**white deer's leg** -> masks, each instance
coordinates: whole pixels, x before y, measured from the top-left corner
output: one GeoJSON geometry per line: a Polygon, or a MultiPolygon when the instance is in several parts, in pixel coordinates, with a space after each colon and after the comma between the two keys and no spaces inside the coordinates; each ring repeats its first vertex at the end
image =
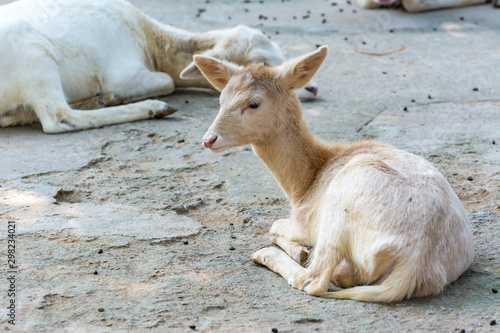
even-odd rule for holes
{"type": "Polygon", "coordinates": [[[106,87],[103,87],[104,95],[110,95],[118,99],[123,103],[128,103],[149,98],[171,94],[175,90],[174,82],[171,76],[162,72],[152,72],[142,67],[139,71],[134,72],[132,76],[123,74],[118,78],[114,78],[115,83],[108,83],[106,87]]]}
{"type": "Polygon", "coordinates": [[[173,79],[168,74],[160,72],[151,72],[144,68],[137,73],[136,71],[134,77],[123,76],[120,78],[114,78],[113,81],[121,81],[114,83],[107,83],[107,87],[104,87],[105,93],[80,101],[74,102],[70,104],[71,108],[77,110],[90,110],[99,109],[105,107],[116,106],[153,97],[161,96],[170,94],[175,90],[173,79]]]}
{"type": "Polygon", "coordinates": [[[90,110],[99,109],[104,107],[117,106],[123,104],[127,98],[120,97],[110,94],[104,94],[102,95],[98,95],[81,101],[70,103],[70,108],[77,110],[90,110]]]}
{"type": "Polygon", "coordinates": [[[310,252],[303,244],[311,244],[307,236],[308,232],[301,229],[294,220],[284,219],[276,221],[271,228],[270,233],[270,238],[272,243],[277,245],[281,248],[294,260],[301,265],[304,265],[310,253],[310,252]]]}
{"type": "Polygon", "coordinates": [[[109,125],[154,118],[162,118],[178,110],[177,109],[169,107],[167,103],[161,101],[150,100],[119,106],[89,111],[81,110],[73,110],[66,104],[48,103],[38,102],[34,109],[42,125],[44,132],[49,133],[58,133],[99,127],[109,125]]]}

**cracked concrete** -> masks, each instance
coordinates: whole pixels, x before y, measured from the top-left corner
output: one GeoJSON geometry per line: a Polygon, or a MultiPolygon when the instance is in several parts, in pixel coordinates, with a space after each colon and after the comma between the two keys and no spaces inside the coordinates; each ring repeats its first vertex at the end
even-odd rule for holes
{"type": "MultiPolygon", "coordinates": [[[[329,44],[330,54],[314,80],[320,85],[320,98],[303,104],[304,117],[314,133],[330,141],[348,142],[371,137],[428,158],[445,175],[469,212],[477,256],[470,269],[439,296],[408,300],[392,306],[315,298],[290,288],[282,278],[264,268],[252,264],[248,257],[261,246],[269,244],[267,233],[274,220],[287,217],[289,206],[275,179],[247,146],[217,155],[203,149],[199,141],[218,111],[217,95],[210,91],[182,90],[162,98],[181,110],[167,119],[138,122],[61,135],[44,135],[39,125],[0,129],[0,218],[4,227],[9,220],[17,221],[17,257],[19,265],[16,327],[7,324],[7,283],[0,284],[0,324],[7,330],[19,332],[96,332],[191,331],[190,325],[203,332],[268,332],[275,328],[282,332],[322,331],[329,332],[407,331],[412,332],[495,332],[489,322],[500,319],[499,296],[491,291],[500,287],[500,151],[500,65],[500,12],[487,5],[415,14],[392,10],[364,10],[345,1],[284,1],[184,1],[136,0],[131,2],[156,19],[191,31],[228,27],[241,23],[260,28],[280,45],[288,58],[314,50],[317,44],[329,44]],[[356,51],[379,53],[397,50],[403,45],[406,49],[382,57],[356,51]]],[[[1,230],[2,272],[7,272],[6,227],[1,230]]]]}

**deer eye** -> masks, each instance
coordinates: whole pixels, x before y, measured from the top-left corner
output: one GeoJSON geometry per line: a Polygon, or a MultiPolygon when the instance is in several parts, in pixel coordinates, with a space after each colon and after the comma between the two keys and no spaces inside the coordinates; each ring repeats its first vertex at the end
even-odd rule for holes
{"type": "Polygon", "coordinates": [[[253,102],[249,104],[249,106],[251,109],[255,109],[259,107],[260,105],[260,103],[254,102],[253,102]]]}

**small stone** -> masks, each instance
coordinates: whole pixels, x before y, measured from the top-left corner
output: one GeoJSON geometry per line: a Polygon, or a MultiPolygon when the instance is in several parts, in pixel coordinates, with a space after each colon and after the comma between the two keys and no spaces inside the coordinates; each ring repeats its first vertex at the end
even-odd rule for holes
{"type": "Polygon", "coordinates": [[[189,241],[188,240],[184,240],[183,243],[184,245],[188,245],[189,243],[189,241]]]}
{"type": "Polygon", "coordinates": [[[343,9],[341,8],[340,7],[339,12],[343,12],[343,9]]]}
{"type": "Polygon", "coordinates": [[[102,248],[101,250],[100,248],[97,252],[98,254],[102,254],[103,252],[102,248]]]}
{"type": "Polygon", "coordinates": [[[319,48],[323,45],[319,44],[314,45],[317,47],[315,48],[319,48]]]}
{"type": "Polygon", "coordinates": [[[492,320],[491,322],[490,320],[490,325],[493,326],[497,324],[496,320],[492,320]]]}
{"type": "Polygon", "coordinates": [[[344,37],[344,40],[347,41],[348,39],[348,37],[344,37]]]}
{"type": "Polygon", "coordinates": [[[354,13],[357,13],[357,11],[355,10],[351,11],[354,13]]]}
{"type": "Polygon", "coordinates": [[[277,328],[273,328],[271,329],[272,333],[278,333],[278,329],[277,328]]]}
{"type": "Polygon", "coordinates": [[[436,31],[437,31],[437,27],[436,29],[435,27],[431,30],[436,31]]]}
{"type": "Polygon", "coordinates": [[[362,44],[365,45],[367,44],[366,41],[362,41],[362,44]]]}
{"type": "Polygon", "coordinates": [[[491,144],[495,145],[497,143],[495,142],[497,141],[493,140],[492,139],[491,144]]]}
{"type": "Polygon", "coordinates": [[[196,330],[196,326],[194,325],[189,325],[189,328],[193,330],[196,330]]]}
{"type": "Polygon", "coordinates": [[[432,99],[432,96],[430,95],[428,95],[428,99],[432,99]]]}
{"type": "Polygon", "coordinates": [[[460,21],[464,21],[464,17],[460,17],[460,19],[459,17],[460,21]]]}
{"type": "Polygon", "coordinates": [[[403,110],[406,112],[408,112],[408,108],[406,107],[405,106],[403,110]]]}
{"type": "Polygon", "coordinates": [[[394,29],[390,29],[389,31],[390,33],[394,33],[394,29]]]}
{"type": "Polygon", "coordinates": [[[186,100],[185,103],[188,104],[189,104],[189,100],[186,100]]]}
{"type": "Polygon", "coordinates": [[[494,294],[497,294],[498,292],[499,291],[495,288],[493,288],[491,289],[494,294]]]}
{"type": "Polygon", "coordinates": [[[102,308],[98,308],[98,312],[104,312],[105,310],[105,309],[101,307],[102,308]]]}
{"type": "Polygon", "coordinates": [[[461,329],[460,332],[461,333],[466,333],[466,330],[465,329],[461,329]]]}
{"type": "Polygon", "coordinates": [[[293,19],[296,20],[298,18],[295,16],[293,16],[293,19]]]}
{"type": "Polygon", "coordinates": [[[477,92],[479,89],[476,87],[472,89],[473,91],[477,92]]]}
{"type": "Polygon", "coordinates": [[[229,249],[230,251],[234,251],[235,249],[232,245],[229,249]]]}
{"type": "Polygon", "coordinates": [[[94,275],[98,275],[98,271],[96,270],[94,270],[93,273],[94,275]]]}
{"type": "Polygon", "coordinates": [[[277,31],[274,33],[278,35],[279,33],[279,31],[277,31]]]}
{"type": "Polygon", "coordinates": [[[178,143],[183,143],[186,141],[183,139],[181,139],[176,142],[178,143]]]}
{"type": "Polygon", "coordinates": [[[324,17],[325,17],[325,13],[321,13],[321,16],[324,17]]]}
{"type": "Polygon", "coordinates": [[[231,16],[228,16],[228,20],[231,20],[231,16]]]}
{"type": "Polygon", "coordinates": [[[332,2],[331,5],[332,6],[337,6],[337,3],[336,2],[332,2]]]}
{"type": "Polygon", "coordinates": [[[303,19],[307,19],[311,16],[307,15],[302,16],[303,19]]]}
{"type": "Polygon", "coordinates": [[[388,73],[384,71],[383,70],[382,74],[385,75],[388,73]]]}
{"type": "Polygon", "coordinates": [[[323,19],[322,21],[322,25],[323,24],[327,23],[327,19],[323,19]]]}
{"type": "Polygon", "coordinates": [[[414,103],[416,102],[415,99],[412,99],[411,102],[414,103]]]}
{"type": "Polygon", "coordinates": [[[467,179],[469,181],[473,181],[473,179],[470,175],[467,179]]]}

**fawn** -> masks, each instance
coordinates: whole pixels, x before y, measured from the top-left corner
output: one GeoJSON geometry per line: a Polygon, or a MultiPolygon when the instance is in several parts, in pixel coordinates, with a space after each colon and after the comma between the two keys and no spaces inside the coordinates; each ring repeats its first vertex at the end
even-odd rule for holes
{"type": "Polygon", "coordinates": [[[368,141],[333,145],[316,138],[310,131],[302,118],[301,104],[294,90],[303,86],[312,78],[326,57],[329,48],[321,47],[315,52],[276,67],[253,65],[242,70],[238,66],[205,56],[195,56],[194,61],[205,76],[221,93],[219,114],[203,138],[203,145],[217,153],[233,147],[251,144],[255,153],[270,169],[291,202],[291,218],[276,221],[270,231],[271,242],[282,248],[266,247],[252,255],[253,261],[266,266],[286,279],[290,285],[311,295],[371,302],[393,303],[414,296],[424,296],[439,293],[445,286],[458,278],[470,265],[474,257],[472,237],[464,207],[442,174],[425,159],[384,144],[368,141]],[[345,289],[329,292],[330,281],[345,289]]]}

